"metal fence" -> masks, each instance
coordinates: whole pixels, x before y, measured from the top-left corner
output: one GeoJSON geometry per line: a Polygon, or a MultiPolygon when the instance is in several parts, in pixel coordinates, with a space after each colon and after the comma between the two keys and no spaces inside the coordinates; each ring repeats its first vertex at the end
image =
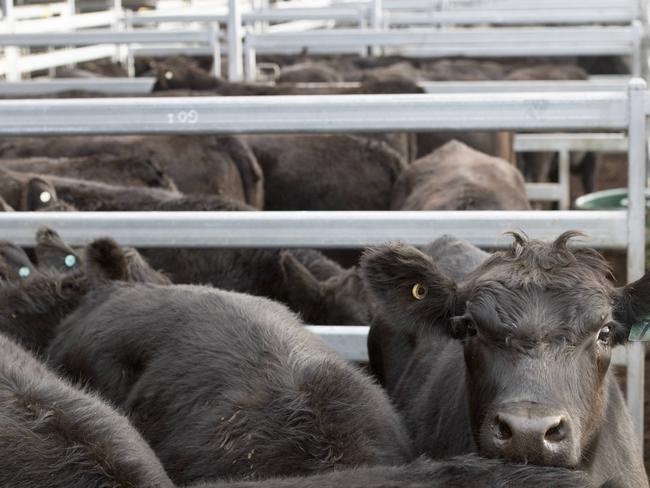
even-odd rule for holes
{"type": "Polygon", "coordinates": [[[272,33],[250,34],[245,37],[245,70],[247,79],[254,80],[256,73],[256,53],[275,54],[299,53],[305,50],[311,53],[348,53],[372,47],[394,48],[387,52],[413,56],[442,57],[464,56],[475,57],[508,57],[628,55],[632,57],[632,74],[639,77],[643,70],[642,50],[641,46],[645,31],[641,22],[635,21],[632,25],[622,26],[537,27],[519,28],[508,27],[500,28],[478,27],[439,30],[423,29],[408,29],[377,31],[364,31],[356,29],[342,29],[295,33],[272,33]]]}
{"type": "MultiPolygon", "coordinates": [[[[626,211],[592,212],[223,212],[5,213],[0,216],[3,237],[23,245],[33,244],[35,230],[42,225],[53,225],[72,245],[80,245],[97,236],[110,234],[125,245],[181,247],[360,247],[396,239],[422,245],[445,233],[455,234],[481,246],[499,247],[505,244],[499,236],[504,229],[521,228],[534,238],[552,239],[564,230],[581,229],[590,234],[583,245],[627,250],[629,280],[638,279],[644,272],[645,257],[646,105],[645,81],[637,79],[631,81],[627,92],[516,93],[485,96],[474,94],[262,97],[42,100],[0,101],[0,135],[212,133],[216,134],[267,133],[422,131],[451,129],[466,130],[589,130],[626,131],[628,136],[629,174],[629,206],[626,211]]],[[[643,428],[644,347],[637,343],[628,346],[627,359],[628,404],[641,441],[643,428]]],[[[348,337],[352,329],[340,333],[348,337]]]]}

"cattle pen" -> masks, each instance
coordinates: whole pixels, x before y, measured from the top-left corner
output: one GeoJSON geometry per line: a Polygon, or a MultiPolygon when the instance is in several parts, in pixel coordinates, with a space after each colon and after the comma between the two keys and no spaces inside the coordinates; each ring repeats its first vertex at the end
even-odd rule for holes
{"type": "MultiPolygon", "coordinates": [[[[559,151],[558,183],[527,184],[529,199],[558,203],[559,210],[513,211],[509,210],[339,211],[263,211],[0,212],[0,238],[28,248],[34,246],[36,231],[43,226],[52,227],[71,246],[85,246],[94,239],[109,235],[122,245],[140,248],[285,248],[356,249],[398,241],[420,247],[445,234],[454,235],[482,248],[499,249],[511,245],[503,233],[519,229],[533,239],[552,240],[564,231],[579,230],[586,234],[576,245],[626,252],[626,279],[630,283],[644,276],[646,263],[646,194],[650,97],[646,82],[647,2],[594,0],[560,2],[542,15],[523,0],[495,9],[433,9],[424,17],[418,9],[436,2],[388,0],[281,9],[264,8],[241,12],[241,2],[231,0],[223,12],[129,12],[108,25],[114,28],[47,32],[0,31],[0,46],[7,48],[0,69],[7,81],[0,82],[0,96],[26,93],[28,97],[68,89],[87,89],[94,92],[129,93],[128,97],[52,99],[42,97],[0,100],[0,136],[201,135],[305,134],[461,131],[515,131],[514,152],[559,151]],[[207,55],[214,60],[211,75],[221,76],[221,58],[225,53],[229,80],[255,82],[260,73],[257,56],[310,52],[323,54],[358,53],[422,57],[573,56],[619,55],[631,57],[630,76],[580,81],[534,81],[420,82],[421,94],[219,96],[149,96],[154,78],[73,79],[44,81],[20,80],[31,71],[29,56],[37,56],[34,71],[86,60],[67,54],[50,64],[46,53],[20,54],[19,49],[39,46],[80,53],[91,48],[128,66],[132,76],[136,57],[155,52],[189,52],[207,55]],[[570,210],[569,163],[570,152],[598,150],[628,154],[627,208],[618,210],[570,210]],[[343,22],[346,28],[280,32],[265,31],[264,24],[299,21],[343,22]],[[543,27],[509,27],[529,23],[558,25],[543,27]],[[463,25],[450,36],[447,25],[463,25]],[[199,23],[199,28],[177,27],[186,23],[199,23]],[[415,26],[423,32],[394,27],[415,26]],[[157,28],[168,21],[174,29],[157,28]]],[[[626,367],[627,403],[641,447],[644,439],[645,343],[631,342],[615,351],[614,364],[626,367]]],[[[368,324],[308,326],[349,361],[367,362],[368,324]]],[[[4,0],[4,18],[14,23],[13,0],[4,0]]],[[[316,83],[311,88],[336,85],[316,83]]]]}

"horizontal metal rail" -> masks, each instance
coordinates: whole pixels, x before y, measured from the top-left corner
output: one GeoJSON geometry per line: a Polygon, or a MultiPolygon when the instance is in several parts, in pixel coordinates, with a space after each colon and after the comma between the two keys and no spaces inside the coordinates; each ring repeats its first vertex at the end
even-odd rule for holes
{"type": "Polygon", "coordinates": [[[627,94],[596,92],[592,93],[532,93],[494,94],[489,97],[480,94],[360,95],[281,96],[257,97],[198,97],[44,100],[0,100],[0,135],[94,134],[237,133],[379,132],[451,129],[464,130],[625,130],[627,126],[627,94]]]}
{"type": "Polygon", "coordinates": [[[573,0],[569,2],[561,0],[546,0],[542,2],[535,0],[475,0],[471,1],[465,0],[383,0],[383,9],[388,10],[436,10],[440,11],[473,10],[482,10],[487,11],[491,10],[514,9],[547,10],[546,9],[566,10],[570,11],[578,8],[583,9],[604,9],[617,8],[627,10],[638,10],[639,0],[573,0]]]}
{"type": "Polygon", "coordinates": [[[144,77],[140,78],[71,78],[27,80],[19,82],[0,82],[0,96],[30,96],[57,93],[72,90],[80,90],[110,94],[119,94],[144,95],[152,92],[156,79],[151,77],[144,77]]]}
{"type": "Polygon", "coordinates": [[[135,57],[157,57],[182,55],[189,56],[213,56],[215,50],[211,47],[206,45],[191,45],[187,44],[183,45],[174,45],[168,44],[164,46],[155,46],[134,44],[130,46],[130,53],[135,57]]]}
{"type": "MultiPolygon", "coordinates": [[[[358,22],[365,10],[354,8],[334,7],[330,8],[282,8],[266,9],[241,14],[243,23],[264,22],[286,22],[298,20],[331,20],[345,22],[358,22]]],[[[186,9],[172,12],[145,12],[132,15],[130,19],[133,25],[154,24],[168,22],[213,22],[226,23],[228,19],[228,13],[217,13],[207,10],[200,10],[186,9]]]]}
{"type": "Polygon", "coordinates": [[[320,337],[343,358],[349,361],[361,363],[367,363],[369,360],[367,344],[367,338],[369,330],[369,326],[329,326],[307,325],[306,328],[320,337]]]}
{"type": "MultiPolygon", "coordinates": [[[[56,3],[46,3],[34,5],[29,5],[13,6],[13,18],[16,20],[49,17],[57,15],[63,15],[69,11],[69,4],[66,2],[60,2],[56,3]]],[[[4,16],[0,16],[0,20],[6,20],[4,16]]]]}
{"type": "MultiPolygon", "coordinates": [[[[307,325],[306,328],[319,336],[342,357],[350,361],[361,363],[367,363],[369,360],[367,344],[367,339],[369,330],[369,326],[329,326],[307,325]]],[[[612,364],[616,366],[625,366],[627,359],[627,351],[623,346],[612,349],[612,364]]]]}
{"type": "MultiPolygon", "coordinates": [[[[78,48],[62,49],[51,52],[28,55],[19,58],[16,62],[16,68],[18,72],[22,73],[35,71],[77,63],[111,57],[115,54],[115,46],[104,44],[88,46],[78,48]]],[[[0,73],[7,73],[10,68],[9,64],[6,59],[0,59],[0,73]]]]}
{"type": "MultiPolygon", "coordinates": [[[[29,20],[25,20],[13,23],[11,32],[20,33],[35,33],[59,31],[66,31],[85,28],[103,27],[112,25],[121,20],[121,14],[114,11],[105,11],[101,12],[97,12],[50,18],[45,18],[29,20]]],[[[6,33],[10,32],[8,24],[0,25],[0,33],[6,33]]]]}
{"type": "Polygon", "coordinates": [[[82,245],[98,237],[111,236],[123,245],[142,247],[188,247],[271,248],[285,247],[346,248],[360,248],[392,241],[401,241],[416,245],[424,245],[445,234],[452,234],[481,247],[496,248],[510,245],[510,240],[500,235],[510,230],[523,230],[532,238],[551,240],[563,231],[579,229],[588,235],[580,244],[597,248],[624,249],[627,244],[627,215],[625,211],[475,211],[450,212],[446,211],[375,211],[279,212],[38,212],[34,213],[8,212],[0,214],[0,226],[3,238],[25,246],[33,245],[35,232],[42,224],[56,228],[65,241],[72,245],[82,245]]]}
{"type": "Polygon", "coordinates": [[[525,188],[529,200],[534,201],[545,201],[554,202],[562,200],[565,194],[565,191],[562,185],[557,183],[526,183],[525,188]]]}
{"type": "Polygon", "coordinates": [[[516,134],[514,140],[513,148],[515,152],[561,151],[580,152],[587,151],[617,153],[625,153],[628,149],[628,141],[626,136],[621,133],[603,133],[599,134],[593,133],[568,134],[564,133],[551,133],[549,134],[516,134]]]}
{"type": "Polygon", "coordinates": [[[275,49],[288,47],[311,48],[337,47],[341,48],[356,49],[367,46],[399,47],[414,46],[439,55],[500,55],[505,56],[525,54],[532,55],[564,55],[633,54],[641,34],[636,28],[629,26],[604,26],[600,27],[539,27],[517,28],[457,28],[434,31],[426,29],[414,29],[379,31],[355,29],[343,29],[296,33],[248,34],[247,39],[247,47],[265,53],[272,53],[275,49]]]}
{"type": "Polygon", "coordinates": [[[211,31],[169,30],[171,31],[157,30],[117,31],[107,30],[88,30],[68,32],[0,34],[0,46],[21,46],[25,47],[44,46],[60,46],[106,44],[119,44],[138,43],[142,44],[179,43],[211,43],[211,31]]]}
{"type": "Polygon", "coordinates": [[[512,9],[492,10],[480,10],[470,11],[466,10],[425,12],[421,11],[406,12],[394,11],[385,16],[385,23],[390,26],[397,25],[450,25],[487,24],[502,25],[525,24],[537,25],[544,24],[586,24],[595,23],[606,24],[629,23],[640,17],[635,9],[625,9],[618,5],[605,8],[579,8],[559,10],[551,7],[541,9],[512,9]]]}
{"type": "MultiPolygon", "coordinates": [[[[434,94],[485,93],[513,93],[536,92],[587,92],[591,91],[620,92],[626,92],[630,77],[608,76],[591,78],[587,80],[547,81],[427,81],[420,81],[416,84],[426,92],[434,94]]],[[[302,82],[295,85],[297,89],[307,90],[340,89],[352,89],[361,87],[361,82],[302,82]]]]}
{"type": "Polygon", "coordinates": [[[576,92],[599,91],[626,91],[628,86],[629,78],[623,78],[612,80],[606,77],[586,80],[548,81],[462,81],[446,82],[426,81],[418,82],[418,85],[428,93],[493,93],[538,92],[576,92]]]}

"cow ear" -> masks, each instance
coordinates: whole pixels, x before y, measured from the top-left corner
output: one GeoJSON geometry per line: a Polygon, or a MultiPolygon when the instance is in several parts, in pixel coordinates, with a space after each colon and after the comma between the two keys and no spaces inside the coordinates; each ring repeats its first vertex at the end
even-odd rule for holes
{"type": "Polygon", "coordinates": [[[86,247],[85,252],[86,273],[88,278],[91,282],[99,282],[109,280],[128,281],[128,270],[127,261],[123,251],[119,245],[113,240],[109,238],[102,238],[94,241],[86,247]]]}
{"type": "Polygon", "coordinates": [[[142,283],[148,283],[164,285],[170,285],[172,282],[169,277],[162,272],[154,270],[140,253],[135,248],[127,247],[121,247],[126,263],[128,279],[128,281],[142,283]]]}
{"type": "Polygon", "coordinates": [[[456,286],[454,282],[439,272],[430,258],[415,248],[404,244],[393,244],[367,249],[361,259],[362,274],[370,291],[385,314],[387,319],[398,324],[405,323],[407,327],[430,326],[437,322],[444,321],[447,326],[448,318],[453,314],[456,286]]]}
{"type": "Polygon", "coordinates": [[[0,198],[0,212],[10,212],[15,210],[1,197],[0,198]]]}
{"type": "Polygon", "coordinates": [[[41,178],[35,177],[30,179],[27,183],[25,197],[25,208],[29,211],[35,211],[48,206],[57,200],[56,190],[50,183],[41,178]]]}
{"type": "Polygon", "coordinates": [[[79,266],[79,257],[76,252],[65,243],[56,231],[46,226],[39,228],[36,234],[36,245],[34,250],[39,267],[46,267],[55,269],[61,271],[69,271],[75,269],[79,266]]]}
{"type": "MultiPolygon", "coordinates": [[[[323,295],[323,290],[321,284],[305,266],[300,262],[289,252],[283,251],[280,256],[280,264],[288,291],[289,304],[293,310],[303,310],[303,314],[310,315],[304,311],[321,306],[323,295]]],[[[305,321],[310,317],[304,316],[305,321]]]]}
{"type": "Polygon", "coordinates": [[[650,314],[650,273],[646,273],[643,277],[636,281],[616,290],[614,302],[614,317],[618,323],[622,326],[621,330],[615,331],[615,337],[614,342],[619,343],[623,343],[627,338],[633,325],[637,324],[644,318],[650,314]]]}

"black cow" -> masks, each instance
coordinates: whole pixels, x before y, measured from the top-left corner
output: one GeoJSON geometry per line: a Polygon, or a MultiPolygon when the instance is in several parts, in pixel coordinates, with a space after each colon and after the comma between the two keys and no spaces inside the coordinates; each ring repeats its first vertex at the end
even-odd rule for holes
{"type": "MultiPolygon", "coordinates": [[[[131,250],[121,248],[111,239],[98,239],[85,248],[83,252],[75,255],[80,257],[76,265],[62,272],[54,265],[49,265],[18,281],[7,281],[0,288],[0,332],[8,336],[30,351],[39,354],[43,353],[56,333],[56,329],[61,320],[78,307],[83,297],[91,289],[103,286],[107,281],[114,280],[129,282],[148,282],[164,284],[170,283],[165,276],[151,269],[139,255],[133,256],[131,250]]],[[[62,242],[55,232],[44,229],[39,232],[39,239],[53,243],[62,242]]],[[[56,259],[56,253],[47,254],[48,258],[56,259]]],[[[0,275],[2,272],[2,262],[0,258],[0,275]]]]}
{"type": "Polygon", "coordinates": [[[47,180],[36,175],[23,175],[19,176],[0,169],[0,193],[4,208],[4,211],[10,211],[14,209],[20,211],[33,211],[46,210],[53,205],[58,204],[57,192],[53,185],[47,180]]]}
{"type": "Polygon", "coordinates": [[[64,242],[57,232],[47,227],[41,227],[36,234],[36,244],[34,251],[38,268],[45,271],[66,272],[77,270],[81,265],[82,261],[81,253],[73,249],[64,242]]]}
{"type": "Polygon", "coordinates": [[[53,373],[19,346],[0,333],[0,486],[16,488],[174,488],[151,449],[124,417],[94,396],[74,388],[53,373]]]}
{"type": "Polygon", "coordinates": [[[519,171],[505,160],[482,153],[456,140],[452,140],[425,157],[419,159],[403,171],[394,186],[391,201],[391,209],[398,210],[529,210],[530,208],[523,178],[519,171]]]}
{"type": "MultiPolygon", "coordinates": [[[[170,488],[174,486],[150,447],[124,417],[93,395],[74,388],[55,375],[23,349],[0,334],[0,482],[0,486],[16,488],[170,488]]],[[[543,470],[529,466],[513,467],[494,461],[464,457],[442,463],[420,460],[402,467],[382,467],[357,469],[310,477],[249,483],[219,482],[209,485],[197,485],[193,488],[231,488],[249,486],[253,488],[308,487],[315,486],[327,488],[385,487],[388,481],[393,486],[430,488],[464,486],[469,479],[475,487],[491,487],[506,481],[511,488],[528,486],[530,481],[560,488],[588,486],[579,474],[557,470],[543,470]]]]}
{"type": "MultiPolygon", "coordinates": [[[[209,284],[216,287],[263,296],[285,302],[302,314],[309,322],[321,324],[353,324],[366,323],[369,312],[365,302],[365,293],[355,272],[347,272],[320,253],[312,250],[244,249],[193,248],[178,249],[157,248],[140,250],[154,268],[164,270],[175,283],[192,283],[209,284]],[[290,281],[285,278],[290,275],[297,276],[291,260],[280,258],[288,253],[303,265],[300,280],[290,281]],[[303,283],[312,280],[319,281],[317,288],[304,288],[303,283]],[[340,276],[333,277],[337,268],[340,276]]],[[[200,195],[188,195],[151,188],[124,187],[45,175],[46,182],[56,188],[59,197],[82,211],[219,211],[252,210],[249,206],[216,196],[200,195]]],[[[0,193],[16,197],[13,190],[20,187],[24,180],[37,177],[26,173],[17,173],[0,169],[0,193]]]]}
{"type": "Polygon", "coordinates": [[[586,488],[591,486],[583,473],[572,471],[529,465],[516,465],[506,464],[499,461],[480,458],[471,455],[467,455],[443,461],[434,461],[421,458],[407,465],[397,466],[364,467],[305,477],[265,480],[261,482],[239,481],[199,484],[191,488],[468,488],[494,488],[498,487],[519,488],[527,488],[534,486],[561,488],[586,488]]]}
{"type": "MultiPolygon", "coordinates": [[[[608,265],[598,253],[589,249],[569,249],[566,242],[577,234],[569,231],[552,243],[529,240],[514,233],[514,245],[507,251],[496,253],[458,283],[445,276],[428,256],[403,244],[370,249],[363,259],[363,273],[382,310],[382,320],[401,332],[402,341],[412,344],[410,354],[391,395],[407,424],[417,452],[442,457],[475,451],[490,457],[586,470],[596,484],[615,479],[616,486],[643,487],[649,485],[620,388],[609,368],[612,347],[625,342],[632,324],[650,310],[650,275],[619,290],[610,285],[608,265]]],[[[391,364],[382,364],[385,370],[391,370],[391,364]]]]}
{"type": "Polygon", "coordinates": [[[98,181],[110,184],[144,187],[160,188],[172,191],[177,191],[175,183],[160,167],[157,163],[150,158],[133,155],[117,156],[99,153],[79,157],[61,158],[33,157],[29,158],[0,159],[0,166],[13,171],[53,175],[65,177],[98,181]]]}
{"type": "Polygon", "coordinates": [[[85,382],[113,404],[125,410],[162,461],[171,478],[179,484],[218,479],[225,476],[257,478],[287,475],[300,475],[365,464],[400,464],[410,459],[410,445],[404,428],[380,387],[336,355],[318,337],[308,332],[286,307],[263,298],[197,286],[128,285],[115,283],[88,294],[85,303],[61,325],[48,353],[51,361],[60,371],[85,382]]]}

